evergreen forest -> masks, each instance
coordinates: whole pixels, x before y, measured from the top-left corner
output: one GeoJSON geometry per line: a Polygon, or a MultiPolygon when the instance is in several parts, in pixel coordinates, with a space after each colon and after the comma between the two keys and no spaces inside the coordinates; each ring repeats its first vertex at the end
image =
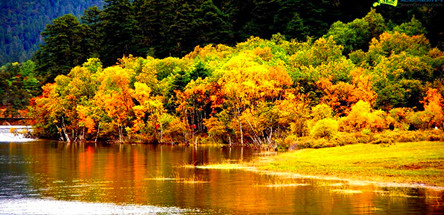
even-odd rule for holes
{"type": "Polygon", "coordinates": [[[10,62],[24,62],[30,59],[39,48],[43,41],[41,34],[46,24],[50,24],[52,20],[60,16],[71,13],[78,17],[82,15],[84,10],[95,5],[102,6],[103,0],[19,0],[2,0],[0,3],[0,66],[10,62]]]}

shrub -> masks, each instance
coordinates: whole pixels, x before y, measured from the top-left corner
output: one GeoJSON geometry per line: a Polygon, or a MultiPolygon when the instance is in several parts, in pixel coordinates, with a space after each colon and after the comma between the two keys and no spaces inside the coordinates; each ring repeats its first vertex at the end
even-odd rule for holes
{"type": "Polygon", "coordinates": [[[332,116],[332,112],[333,112],[331,107],[325,104],[319,104],[312,108],[312,112],[311,114],[313,118],[313,121],[318,121],[322,119],[331,118],[332,116]]]}
{"type": "Polygon", "coordinates": [[[364,129],[369,129],[372,131],[380,131],[388,127],[387,125],[385,113],[383,111],[377,110],[375,111],[371,109],[370,103],[360,100],[356,104],[352,106],[351,110],[347,117],[343,117],[340,121],[340,125],[341,131],[361,131],[364,129]]]}
{"type": "Polygon", "coordinates": [[[371,130],[367,128],[362,130],[362,134],[366,135],[370,135],[371,134],[371,130]]]}
{"type": "Polygon", "coordinates": [[[389,113],[392,120],[392,122],[391,122],[394,128],[402,130],[408,130],[409,125],[410,125],[407,120],[407,116],[414,112],[412,108],[408,108],[404,107],[402,108],[395,108],[391,110],[390,111],[389,113]]]}
{"type": "Polygon", "coordinates": [[[283,142],[283,144],[288,145],[292,145],[297,143],[298,139],[298,137],[297,136],[292,134],[293,135],[289,135],[286,137],[285,138],[283,142]]]}
{"type": "Polygon", "coordinates": [[[330,118],[326,118],[326,119],[319,120],[319,121],[315,123],[315,124],[310,130],[310,135],[315,138],[331,138],[335,136],[336,133],[337,135],[338,129],[338,122],[335,120],[330,118]]]}
{"type": "Polygon", "coordinates": [[[350,133],[342,132],[341,132],[336,136],[335,141],[336,141],[338,145],[342,146],[347,145],[354,144],[358,143],[358,142],[354,135],[350,133]]]}
{"type": "Polygon", "coordinates": [[[387,138],[382,138],[380,139],[375,140],[369,143],[373,144],[392,144],[394,142],[393,139],[387,138]]]}

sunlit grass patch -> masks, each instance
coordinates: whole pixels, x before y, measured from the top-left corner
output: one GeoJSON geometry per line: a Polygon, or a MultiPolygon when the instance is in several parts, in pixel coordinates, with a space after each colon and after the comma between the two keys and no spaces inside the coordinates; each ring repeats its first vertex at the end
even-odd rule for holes
{"type": "Polygon", "coordinates": [[[209,183],[209,181],[206,181],[195,176],[194,177],[184,178],[178,178],[180,177],[174,178],[166,178],[162,177],[150,178],[146,178],[143,180],[154,181],[170,181],[178,183],[199,184],[197,183],[209,183]]]}
{"type": "Polygon", "coordinates": [[[342,189],[333,189],[335,190],[330,190],[335,193],[346,194],[360,194],[364,192],[362,190],[358,190],[342,189]]]}
{"type": "Polygon", "coordinates": [[[309,184],[297,183],[272,183],[272,184],[256,185],[258,187],[268,187],[272,188],[289,187],[300,187],[309,186],[309,184]]]}
{"type": "Polygon", "coordinates": [[[392,190],[390,191],[380,190],[376,190],[372,192],[382,196],[393,197],[410,198],[418,198],[418,196],[409,195],[407,191],[392,190]]]}
{"type": "Polygon", "coordinates": [[[347,185],[343,183],[325,183],[321,185],[324,185],[322,186],[335,187],[342,187],[347,185]]]}
{"type": "Polygon", "coordinates": [[[145,178],[144,180],[160,181],[174,181],[178,179],[176,178],[170,178],[160,177],[156,177],[154,178],[145,178]]]}
{"type": "Polygon", "coordinates": [[[199,184],[210,183],[209,181],[199,180],[201,179],[195,180],[197,179],[183,179],[175,181],[178,183],[193,184],[199,184]]]}
{"type": "Polygon", "coordinates": [[[263,152],[255,153],[254,154],[254,155],[263,156],[270,156],[277,155],[278,153],[274,151],[261,151],[263,152]]]}
{"type": "Polygon", "coordinates": [[[369,181],[397,183],[408,183],[420,185],[427,185],[444,186],[444,148],[444,143],[436,142],[415,142],[413,143],[398,143],[388,146],[383,147],[379,145],[369,144],[363,144],[349,145],[341,147],[317,149],[305,149],[294,152],[285,153],[275,156],[258,159],[252,165],[261,170],[270,171],[278,171],[319,176],[322,177],[331,177],[349,179],[348,185],[355,186],[365,186],[370,185],[369,181]]]}
{"type": "Polygon", "coordinates": [[[225,163],[220,163],[218,164],[197,165],[185,165],[182,167],[188,168],[205,169],[209,169],[226,170],[233,170],[246,169],[247,167],[241,164],[225,163]]]}

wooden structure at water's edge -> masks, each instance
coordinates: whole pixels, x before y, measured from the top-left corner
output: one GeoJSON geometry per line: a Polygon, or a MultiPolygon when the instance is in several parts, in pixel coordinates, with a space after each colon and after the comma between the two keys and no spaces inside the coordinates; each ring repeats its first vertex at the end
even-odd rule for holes
{"type": "Polygon", "coordinates": [[[26,122],[31,119],[30,118],[22,117],[2,117],[4,118],[0,118],[0,125],[25,125],[30,124],[26,122]]]}

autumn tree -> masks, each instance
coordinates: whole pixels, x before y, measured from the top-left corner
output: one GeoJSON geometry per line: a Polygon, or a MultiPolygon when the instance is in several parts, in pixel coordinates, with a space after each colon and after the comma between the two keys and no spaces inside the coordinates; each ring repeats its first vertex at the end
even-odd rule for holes
{"type": "Polygon", "coordinates": [[[302,94],[296,94],[288,90],[284,95],[282,100],[277,100],[273,107],[273,111],[277,113],[279,117],[278,120],[278,125],[282,131],[281,130],[283,136],[288,135],[294,135],[297,137],[308,136],[308,131],[307,122],[310,118],[309,100],[306,95],[302,94]]]}
{"type": "Polygon", "coordinates": [[[359,100],[365,101],[372,105],[373,105],[377,97],[376,93],[373,91],[372,76],[368,75],[362,68],[358,68],[351,71],[350,74],[352,78],[351,82],[346,82],[340,81],[335,84],[331,80],[326,78],[322,78],[316,82],[316,86],[322,91],[322,95],[320,98],[320,102],[329,105],[337,116],[345,116],[349,112],[352,105],[356,104],[359,100]]]}
{"type": "Polygon", "coordinates": [[[42,87],[43,91],[41,96],[31,99],[29,109],[29,113],[32,118],[32,123],[34,127],[33,133],[39,137],[54,138],[58,138],[61,140],[71,140],[65,136],[66,132],[63,129],[63,125],[65,122],[63,117],[60,117],[64,111],[59,104],[59,99],[55,89],[55,83],[51,84],[47,84],[42,87]]]}
{"type": "MultiPolygon", "coordinates": [[[[237,123],[232,123],[232,125],[237,124],[238,129],[234,129],[240,140],[241,144],[244,144],[244,132],[245,126],[250,126],[247,119],[246,121],[248,125],[243,124],[241,117],[243,112],[249,108],[255,111],[255,109],[267,102],[273,103],[282,96],[285,88],[291,86],[291,80],[288,74],[283,68],[278,66],[274,67],[265,65],[255,61],[256,58],[254,54],[255,53],[245,52],[235,57],[231,58],[224,66],[223,76],[218,83],[223,87],[222,89],[226,97],[225,104],[229,107],[227,107],[233,115],[233,119],[237,123]]],[[[267,135],[271,133],[271,128],[267,128],[269,131],[267,135]]]]}
{"type": "Polygon", "coordinates": [[[134,104],[132,99],[133,89],[131,89],[129,84],[132,76],[132,70],[127,69],[117,66],[109,67],[103,70],[103,72],[99,73],[97,78],[100,83],[98,90],[94,97],[94,104],[102,110],[105,115],[101,117],[101,128],[103,129],[103,133],[106,134],[118,137],[119,142],[123,142],[127,127],[130,127],[130,122],[134,104]],[[117,135],[113,132],[117,131],[117,135]]]}
{"type": "Polygon", "coordinates": [[[342,117],[339,122],[339,129],[342,131],[352,132],[353,131],[361,131],[364,129],[368,129],[374,132],[381,131],[388,127],[387,122],[385,119],[385,112],[378,110],[373,110],[368,102],[359,101],[351,107],[351,111],[349,113],[346,117],[342,117]]]}
{"type": "Polygon", "coordinates": [[[95,95],[97,90],[98,84],[95,74],[101,70],[101,62],[97,59],[90,59],[82,66],[78,66],[72,69],[70,73],[66,75],[59,75],[53,84],[48,84],[43,87],[43,92],[42,96],[36,98],[31,102],[30,113],[37,126],[46,129],[36,131],[43,136],[53,136],[60,133],[60,139],[68,142],[85,140],[87,135],[93,133],[95,121],[87,112],[92,106],[91,102],[95,95]]]}
{"type": "Polygon", "coordinates": [[[161,96],[154,96],[151,94],[151,90],[145,83],[136,82],[134,91],[132,97],[137,101],[137,105],[132,106],[134,113],[135,118],[132,122],[131,133],[139,134],[137,138],[143,141],[159,142],[162,143],[163,141],[163,136],[167,127],[172,120],[172,116],[167,114],[162,102],[163,100],[161,96]],[[152,139],[148,139],[149,135],[152,139]]]}
{"type": "Polygon", "coordinates": [[[444,101],[442,96],[438,91],[437,89],[429,88],[423,101],[422,102],[424,105],[424,111],[430,113],[431,117],[429,122],[427,122],[429,128],[437,127],[442,128],[443,128],[444,124],[444,101]]]}

